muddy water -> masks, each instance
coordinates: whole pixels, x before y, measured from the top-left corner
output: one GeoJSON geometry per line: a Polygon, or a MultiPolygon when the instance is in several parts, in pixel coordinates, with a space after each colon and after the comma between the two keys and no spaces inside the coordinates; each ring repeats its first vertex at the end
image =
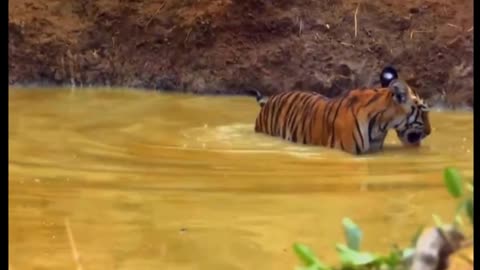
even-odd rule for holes
{"type": "Polygon", "coordinates": [[[340,224],[342,217],[349,216],[363,227],[366,241],[363,247],[382,251],[395,242],[406,245],[419,224],[432,224],[431,214],[436,213],[448,220],[455,205],[442,186],[442,169],[446,166],[455,166],[470,178],[473,173],[473,120],[471,113],[451,112],[432,112],[433,133],[421,149],[401,149],[392,133],[388,138],[386,152],[376,155],[357,157],[318,147],[299,146],[251,132],[258,109],[252,97],[201,97],[115,90],[75,90],[9,90],[9,259],[13,269],[73,269],[75,265],[65,223],[68,218],[75,245],[85,269],[293,269],[298,262],[291,251],[291,243],[299,241],[310,245],[328,261],[336,261],[334,243],[344,240],[340,224]]]}

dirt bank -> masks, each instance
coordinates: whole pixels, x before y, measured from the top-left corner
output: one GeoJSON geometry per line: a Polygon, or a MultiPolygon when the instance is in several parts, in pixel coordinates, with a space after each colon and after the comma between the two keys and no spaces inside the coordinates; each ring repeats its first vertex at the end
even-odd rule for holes
{"type": "Polygon", "coordinates": [[[9,0],[9,84],[26,84],[30,83],[92,85],[119,85],[133,87],[202,93],[240,94],[248,87],[255,87],[268,93],[290,89],[311,89],[333,97],[346,89],[374,83],[380,68],[387,64],[394,64],[406,79],[432,102],[445,102],[451,105],[467,104],[473,106],[473,0],[448,1],[440,0],[383,0],[369,1],[335,0],[316,1],[312,0],[166,0],[160,1],[125,0],[9,0]]]}

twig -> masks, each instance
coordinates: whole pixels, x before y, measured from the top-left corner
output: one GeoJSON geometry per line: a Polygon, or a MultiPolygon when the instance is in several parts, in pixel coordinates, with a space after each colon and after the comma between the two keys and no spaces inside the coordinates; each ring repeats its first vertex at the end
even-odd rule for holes
{"type": "Polygon", "coordinates": [[[466,248],[472,246],[473,246],[473,240],[465,240],[467,241],[463,241],[462,245],[461,243],[461,248],[466,248]]]}
{"type": "Polygon", "coordinates": [[[76,85],[75,84],[74,72],[73,61],[74,61],[73,56],[70,51],[71,50],[67,50],[67,55],[70,61],[69,62],[69,66],[71,85],[71,90],[75,90],[76,85]]]}
{"type": "Polygon", "coordinates": [[[298,35],[300,37],[302,33],[303,27],[303,23],[302,19],[298,18],[298,22],[299,26],[298,35]]]}
{"type": "Polygon", "coordinates": [[[457,254],[458,257],[463,260],[472,265],[474,264],[474,263],[473,259],[463,254],[457,254]]]}
{"type": "MultiPolygon", "coordinates": [[[[461,259],[462,259],[467,262],[473,265],[474,262],[473,259],[465,254],[462,254],[461,252],[456,255],[461,259]]],[[[459,249],[465,249],[463,248],[473,247],[473,240],[464,240],[460,245],[459,249]]]]}
{"type": "Polygon", "coordinates": [[[473,31],[473,26],[466,31],[469,32],[473,31]]]}
{"type": "Polygon", "coordinates": [[[65,225],[67,233],[69,240],[70,246],[72,251],[72,255],[73,259],[76,264],[77,268],[77,270],[83,270],[83,268],[80,261],[80,256],[77,250],[73,236],[70,226],[68,218],[66,218],[65,221],[65,225]]]}
{"type": "Polygon", "coordinates": [[[410,39],[413,39],[414,33],[423,33],[430,32],[432,31],[428,31],[424,30],[425,31],[419,30],[412,30],[410,33],[410,39]]]}
{"type": "Polygon", "coordinates": [[[193,28],[190,28],[188,31],[184,40],[184,46],[186,46],[190,35],[192,31],[193,28]]]}
{"type": "Polygon", "coordinates": [[[453,28],[461,29],[461,27],[457,25],[449,23],[447,23],[447,25],[453,28]]]}
{"type": "Polygon", "coordinates": [[[60,59],[61,65],[63,76],[66,76],[67,74],[66,69],[65,71],[65,67],[64,56],[62,55],[60,59]]]}
{"type": "Polygon", "coordinates": [[[461,35],[457,36],[448,42],[447,43],[447,44],[445,45],[450,46],[455,43],[460,39],[463,37],[459,36],[461,35]]]}
{"type": "Polygon", "coordinates": [[[448,259],[453,253],[459,250],[461,242],[464,240],[464,235],[452,225],[442,228],[436,227],[425,230],[423,232],[419,237],[415,246],[415,251],[413,255],[411,263],[409,267],[410,270],[425,270],[446,269],[441,265],[448,265],[448,259]],[[432,259],[424,260],[425,256],[428,256],[432,259]]]}
{"type": "Polygon", "coordinates": [[[357,5],[354,15],[354,36],[356,39],[357,35],[357,31],[358,33],[357,26],[358,26],[357,19],[357,15],[360,3],[358,4],[357,5]]]}
{"type": "Polygon", "coordinates": [[[148,27],[151,22],[159,12],[165,5],[166,1],[164,1],[161,5],[152,15],[147,22],[144,27],[147,28],[148,28],[148,27]]]}

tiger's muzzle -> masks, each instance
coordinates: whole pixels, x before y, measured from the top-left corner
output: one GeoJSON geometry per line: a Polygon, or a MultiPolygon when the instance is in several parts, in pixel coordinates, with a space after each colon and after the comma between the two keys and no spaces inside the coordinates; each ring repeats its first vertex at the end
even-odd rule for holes
{"type": "Polygon", "coordinates": [[[411,129],[403,132],[399,132],[397,135],[401,142],[404,146],[410,146],[417,147],[421,145],[421,141],[429,135],[429,133],[424,130],[416,129],[411,129]]]}

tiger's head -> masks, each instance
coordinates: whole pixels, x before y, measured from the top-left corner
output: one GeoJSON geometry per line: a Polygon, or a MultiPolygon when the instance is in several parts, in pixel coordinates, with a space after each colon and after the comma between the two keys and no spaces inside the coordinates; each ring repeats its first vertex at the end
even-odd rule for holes
{"type": "Polygon", "coordinates": [[[430,135],[431,131],[431,128],[429,116],[429,109],[427,105],[411,87],[403,80],[399,79],[397,71],[391,67],[385,67],[380,75],[380,81],[383,88],[388,88],[392,93],[392,98],[396,104],[400,105],[401,110],[399,110],[401,121],[394,126],[397,136],[403,145],[408,146],[419,146],[423,139],[430,135]]]}

